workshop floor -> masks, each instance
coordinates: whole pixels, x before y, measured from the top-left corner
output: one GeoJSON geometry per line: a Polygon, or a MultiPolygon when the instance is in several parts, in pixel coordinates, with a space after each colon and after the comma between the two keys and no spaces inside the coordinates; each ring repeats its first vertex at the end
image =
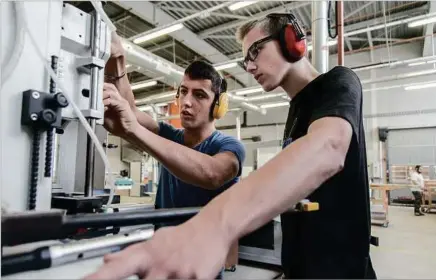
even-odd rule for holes
{"type": "Polygon", "coordinates": [[[417,217],[413,215],[413,207],[390,206],[389,211],[389,215],[390,223],[387,229],[379,226],[373,226],[373,235],[379,237],[381,246],[377,247],[372,246],[372,256],[373,264],[379,279],[435,279],[436,275],[435,259],[436,241],[436,213],[432,213],[417,217]]]}
{"type": "MultiPolygon", "coordinates": [[[[435,213],[417,217],[413,216],[413,208],[409,207],[403,207],[391,206],[389,210],[390,225],[386,228],[379,226],[373,226],[373,235],[379,237],[380,247],[371,246],[373,264],[377,274],[378,279],[434,279],[436,275],[435,259],[436,239],[436,215],[435,213]]],[[[235,272],[225,272],[224,279],[272,279],[278,273],[263,269],[250,267],[239,265],[235,272]]]]}

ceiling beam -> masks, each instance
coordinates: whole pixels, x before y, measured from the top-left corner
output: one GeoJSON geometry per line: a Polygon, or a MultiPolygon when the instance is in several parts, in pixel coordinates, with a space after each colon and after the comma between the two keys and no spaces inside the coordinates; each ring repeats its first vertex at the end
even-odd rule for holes
{"type": "Polygon", "coordinates": [[[369,2],[365,4],[360,6],[360,7],[352,11],[345,16],[344,19],[345,20],[349,18],[358,13],[369,6],[372,5],[372,2],[369,2]]]}
{"type": "MultiPolygon", "coordinates": [[[[376,18],[356,23],[347,25],[344,27],[344,31],[347,32],[351,32],[373,26],[377,25],[384,24],[384,18],[385,17],[381,16],[376,18]]],[[[391,20],[387,23],[391,22],[412,17],[419,15],[422,15],[427,13],[427,8],[425,7],[418,7],[420,8],[416,8],[409,10],[405,11],[396,13],[395,14],[391,14],[389,18],[391,20]]]]}
{"type": "Polygon", "coordinates": [[[352,46],[349,38],[344,38],[344,40],[347,46],[349,51],[352,51],[353,49],[353,47],[352,46]]]}
{"type": "MultiPolygon", "coordinates": [[[[230,59],[230,58],[223,54],[217,49],[199,37],[197,35],[187,28],[182,29],[170,34],[175,39],[189,48],[193,51],[206,58],[213,64],[224,62],[230,59]]],[[[116,4],[129,11],[147,22],[156,24],[159,26],[163,26],[169,24],[174,23],[176,20],[161,9],[157,7],[152,3],[148,1],[118,1],[116,4]]],[[[239,74],[244,71],[241,67],[236,67],[227,69],[226,72],[235,77],[240,82],[237,86],[241,87],[250,86],[257,83],[252,76],[253,75],[239,74]]]]}
{"type": "MultiPolygon", "coordinates": [[[[353,41],[369,41],[365,38],[355,37],[347,37],[348,40],[353,41]]],[[[372,36],[372,41],[375,42],[385,42],[386,40],[386,38],[373,38],[372,36]]],[[[388,40],[393,42],[402,40],[404,39],[396,38],[388,38],[388,40]]]]}
{"type": "MultiPolygon", "coordinates": [[[[433,36],[434,23],[431,23],[424,26],[423,35],[427,37],[425,37],[423,46],[422,55],[425,56],[433,55],[434,51],[436,51],[435,46],[435,39],[433,36]]],[[[428,13],[432,13],[436,12],[436,3],[433,2],[435,1],[429,1],[428,4],[428,13]]]]}
{"type": "Polygon", "coordinates": [[[208,37],[208,35],[212,34],[233,28],[241,26],[243,24],[252,20],[258,19],[263,17],[270,13],[277,12],[284,12],[284,9],[290,10],[294,10],[311,4],[311,2],[292,2],[294,3],[279,6],[262,12],[257,13],[245,20],[238,20],[232,21],[228,23],[222,24],[202,31],[197,34],[200,38],[204,39],[204,38],[208,37]]]}

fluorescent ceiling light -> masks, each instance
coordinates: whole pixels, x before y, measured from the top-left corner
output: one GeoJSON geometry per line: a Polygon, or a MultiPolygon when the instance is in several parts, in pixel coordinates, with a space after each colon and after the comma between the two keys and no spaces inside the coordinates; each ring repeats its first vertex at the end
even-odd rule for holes
{"type": "Polygon", "coordinates": [[[260,108],[259,107],[255,105],[250,103],[242,102],[241,104],[245,105],[246,106],[256,110],[260,108]]]}
{"type": "Polygon", "coordinates": [[[424,61],[422,62],[417,62],[408,64],[408,66],[416,66],[426,64],[426,62],[424,61]]]}
{"type": "Polygon", "coordinates": [[[142,82],[132,85],[131,88],[132,90],[136,90],[139,89],[153,86],[157,84],[157,81],[145,81],[147,82],[142,82]]]}
{"type": "Polygon", "coordinates": [[[230,5],[228,8],[232,11],[238,10],[239,9],[253,4],[259,1],[241,1],[230,5]]]}
{"type": "Polygon", "coordinates": [[[263,109],[270,108],[274,108],[278,107],[289,106],[289,102],[278,102],[276,103],[271,103],[260,105],[260,108],[265,108],[263,109]]]}
{"type": "Polygon", "coordinates": [[[428,18],[420,20],[415,21],[408,24],[408,27],[415,27],[427,24],[436,22],[436,17],[430,17],[432,18],[428,18]]]}
{"type": "Polygon", "coordinates": [[[409,86],[405,87],[405,90],[413,90],[429,88],[436,87],[436,83],[428,83],[426,84],[422,84],[409,86]]]}
{"type": "Polygon", "coordinates": [[[263,88],[261,87],[257,87],[259,88],[254,88],[245,90],[237,91],[234,93],[237,95],[243,95],[252,93],[261,92],[263,91],[263,88]]]}
{"type": "Polygon", "coordinates": [[[416,66],[420,65],[429,64],[436,63],[436,60],[432,60],[428,61],[424,61],[412,63],[409,63],[408,66],[416,66]]]}
{"type": "Polygon", "coordinates": [[[235,62],[231,62],[233,63],[229,63],[216,66],[214,68],[218,71],[230,68],[236,67],[239,65],[235,62]]]}
{"type": "Polygon", "coordinates": [[[283,93],[274,93],[270,94],[266,94],[252,97],[248,98],[246,98],[246,101],[251,101],[262,100],[269,99],[282,96],[285,94],[283,93]]]}
{"type": "Polygon", "coordinates": [[[137,38],[132,41],[136,44],[139,44],[158,37],[174,32],[183,28],[184,27],[183,24],[179,23],[156,31],[137,38]]]}

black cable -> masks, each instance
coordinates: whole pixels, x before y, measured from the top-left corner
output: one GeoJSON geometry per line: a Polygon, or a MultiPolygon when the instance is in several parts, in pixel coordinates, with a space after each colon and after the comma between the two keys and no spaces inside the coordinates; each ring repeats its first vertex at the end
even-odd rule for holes
{"type": "Polygon", "coordinates": [[[28,206],[29,210],[34,210],[36,207],[37,185],[38,183],[39,157],[40,143],[40,138],[41,134],[37,127],[33,131],[32,149],[31,168],[31,175],[29,197],[28,206]]]}
{"type": "Polygon", "coordinates": [[[338,35],[337,17],[337,5],[335,5],[335,17],[336,15],[335,24],[335,31],[336,31],[335,35],[332,35],[331,30],[331,7],[332,1],[329,1],[328,4],[328,13],[327,17],[328,25],[328,32],[329,36],[331,39],[335,39],[338,35]]]}
{"type": "MultiPolygon", "coordinates": [[[[47,131],[46,147],[45,162],[45,167],[44,176],[47,177],[51,177],[52,172],[53,150],[53,148],[54,128],[49,128],[47,131]]],[[[52,56],[51,59],[51,67],[54,72],[57,73],[58,63],[58,57],[56,56],[52,56]]],[[[51,77],[50,82],[50,94],[54,95],[56,92],[56,84],[55,82],[51,77]]]]}

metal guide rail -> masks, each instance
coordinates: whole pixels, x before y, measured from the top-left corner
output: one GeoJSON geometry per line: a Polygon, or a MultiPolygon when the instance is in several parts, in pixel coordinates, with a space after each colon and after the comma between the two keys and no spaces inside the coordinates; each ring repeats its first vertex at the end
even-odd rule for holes
{"type": "MultiPolygon", "coordinates": [[[[63,211],[32,212],[2,215],[2,246],[14,246],[33,242],[73,238],[79,234],[80,230],[104,230],[110,227],[121,227],[162,223],[178,221],[182,222],[189,219],[197,214],[201,208],[193,208],[161,209],[143,209],[114,213],[85,214],[66,216],[63,211]]],[[[149,228],[120,234],[108,235],[96,238],[90,238],[77,241],[72,240],[68,243],[41,247],[31,251],[9,255],[2,255],[2,276],[27,271],[44,269],[86,259],[98,257],[121,250],[131,244],[147,240],[152,237],[155,229],[149,228]]],[[[300,212],[315,211],[319,208],[317,203],[303,202],[287,212],[300,212]]]]}

